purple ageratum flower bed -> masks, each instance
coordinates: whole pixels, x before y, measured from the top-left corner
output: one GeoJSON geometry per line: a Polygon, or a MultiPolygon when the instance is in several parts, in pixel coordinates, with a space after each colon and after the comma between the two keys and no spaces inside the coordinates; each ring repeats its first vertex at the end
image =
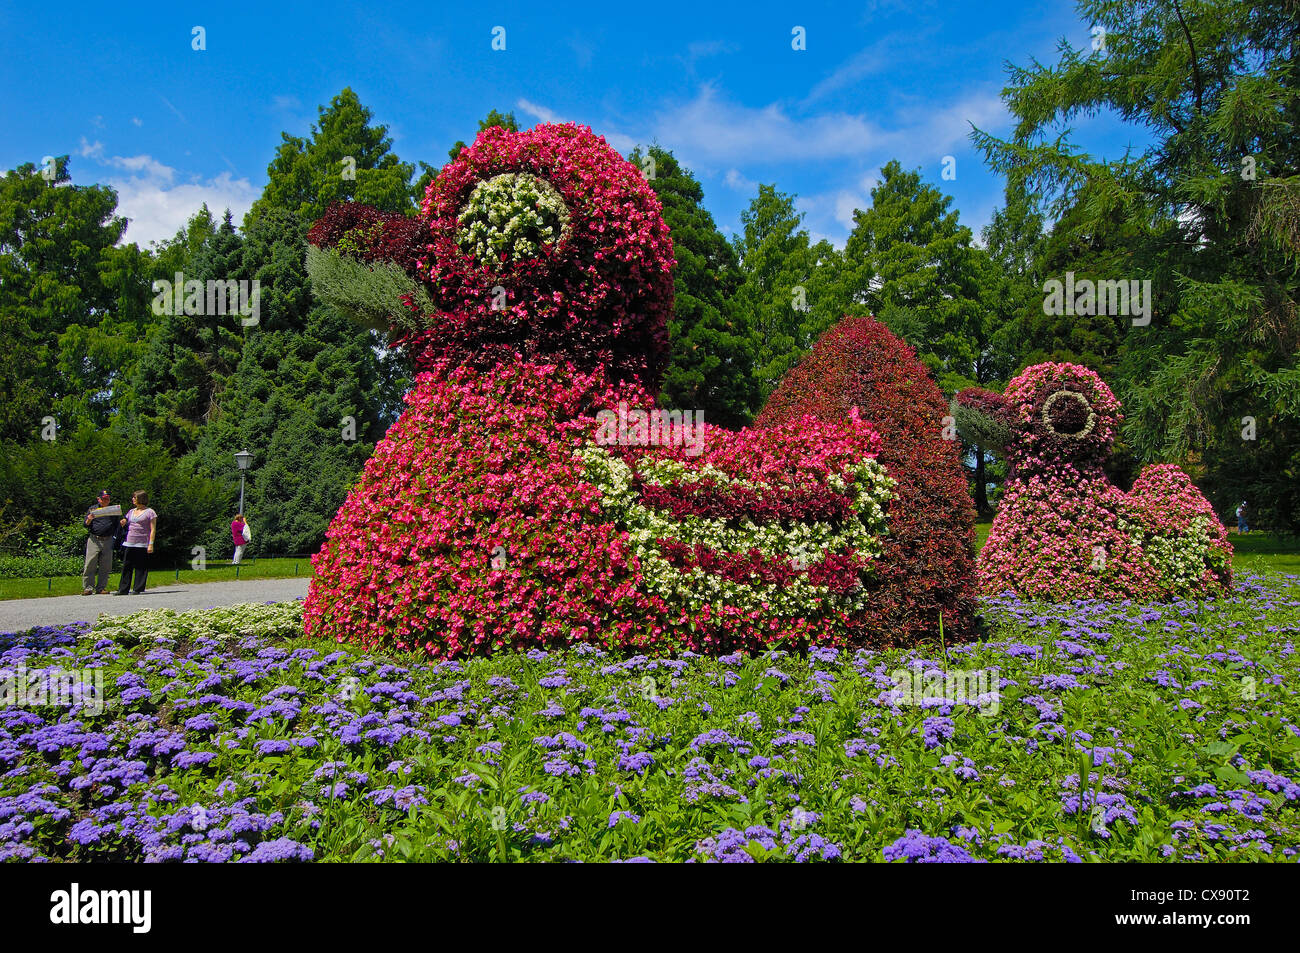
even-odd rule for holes
{"type": "Polygon", "coordinates": [[[1229,599],[1150,606],[1084,601],[1052,607],[1004,597],[983,603],[992,639],[942,650],[787,653],[762,657],[623,658],[591,646],[431,665],[408,657],[367,656],[301,637],[301,605],[243,606],[182,615],[157,611],[0,637],[0,860],[294,862],[363,859],[705,861],[1073,862],[1079,860],[1295,860],[1300,839],[1300,780],[1287,753],[1299,748],[1300,579],[1247,579],[1229,599]],[[898,699],[893,674],[923,670],[946,685],[942,697],[898,699]],[[99,674],[63,691],[60,673],[99,674]],[[641,678],[656,670],[660,693],[645,698],[641,678]],[[719,821],[739,811],[746,824],[719,821]],[[949,820],[959,798],[962,822],[949,820]]]}

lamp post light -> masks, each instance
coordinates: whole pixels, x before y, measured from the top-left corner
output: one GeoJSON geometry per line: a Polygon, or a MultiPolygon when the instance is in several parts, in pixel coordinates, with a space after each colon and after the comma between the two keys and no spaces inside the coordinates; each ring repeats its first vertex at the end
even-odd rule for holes
{"type": "Polygon", "coordinates": [[[241,476],[240,504],[239,511],[242,515],[244,511],[244,497],[245,473],[250,467],[253,460],[253,455],[246,450],[234,454],[235,460],[241,476]]]}

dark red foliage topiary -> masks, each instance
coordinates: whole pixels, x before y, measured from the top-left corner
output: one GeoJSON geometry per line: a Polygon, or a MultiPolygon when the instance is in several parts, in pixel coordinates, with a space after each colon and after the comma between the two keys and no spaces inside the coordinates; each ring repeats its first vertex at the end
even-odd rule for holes
{"type": "Polygon", "coordinates": [[[392,261],[414,277],[418,258],[423,254],[422,243],[426,226],[420,219],[397,212],[384,212],[362,203],[333,203],[308,232],[307,243],[326,249],[339,247],[366,262],[392,261]]]}
{"type": "Polygon", "coordinates": [[[786,424],[808,413],[824,421],[844,421],[854,406],[882,437],[878,460],[897,483],[897,496],[888,507],[888,528],[879,576],[871,582],[871,606],[856,619],[863,643],[911,645],[926,637],[937,637],[941,613],[946,639],[970,638],[974,631],[974,511],[960,464],[957,440],[944,438],[948,405],[915,352],[873,317],[847,317],[819,338],[810,353],[788,373],[755,421],[758,427],[786,424]]]}

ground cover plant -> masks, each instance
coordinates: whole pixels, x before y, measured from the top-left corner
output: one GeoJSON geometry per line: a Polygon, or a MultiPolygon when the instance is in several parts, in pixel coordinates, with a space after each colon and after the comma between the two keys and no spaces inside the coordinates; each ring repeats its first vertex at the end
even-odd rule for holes
{"type": "Polygon", "coordinates": [[[1148,606],[1090,601],[1048,606],[1009,598],[983,601],[989,638],[956,646],[877,651],[815,648],[806,654],[646,657],[591,646],[436,662],[302,638],[302,604],[250,605],[179,614],[161,610],[2,637],[0,667],[41,684],[39,670],[99,668],[108,706],[0,705],[0,859],[270,861],[344,860],[967,861],[1290,860],[1300,848],[1300,739],[1295,642],[1300,629],[1300,576],[1241,577],[1225,598],[1148,606]],[[996,669],[973,693],[950,687],[996,669]]]}

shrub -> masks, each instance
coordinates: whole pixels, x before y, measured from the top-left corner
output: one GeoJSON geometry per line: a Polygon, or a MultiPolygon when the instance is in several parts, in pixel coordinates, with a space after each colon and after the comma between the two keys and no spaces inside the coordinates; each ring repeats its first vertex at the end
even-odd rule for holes
{"type": "Polygon", "coordinates": [[[878,460],[895,484],[895,497],[886,508],[887,534],[877,573],[867,585],[866,603],[854,618],[858,641],[906,644],[937,633],[941,614],[946,635],[958,640],[973,634],[974,512],[959,461],[957,441],[943,439],[943,419],[949,407],[914,351],[872,317],[846,317],[818,340],[809,354],[787,374],[756,420],[756,426],[767,427],[790,423],[807,414],[831,422],[846,420],[855,406],[881,436],[878,460]]]}
{"type": "Polygon", "coordinates": [[[144,488],[150,493],[150,505],[159,515],[155,566],[176,558],[189,562],[192,545],[204,543],[233,513],[238,497],[236,490],[193,474],[184,463],[174,460],[161,445],[126,438],[118,433],[85,426],[52,442],[37,440],[26,445],[9,447],[0,458],[0,494],[13,500],[13,512],[30,515],[33,522],[26,535],[29,548],[43,532],[46,539],[58,538],[58,548],[69,555],[83,550],[85,541],[84,514],[94,503],[99,489],[108,488],[115,502],[128,509],[133,490],[144,488]]]}
{"type": "Polygon", "coordinates": [[[0,555],[0,579],[18,579],[60,577],[81,575],[84,564],[84,557],[49,554],[30,556],[20,556],[0,555]]]}
{"type": "Polygon", "coordinates": [[[990,595],[1010,591],[1022,597],[1058,601],[1086,598],[1147,600],[1209,593],[1230,586],[1231,547],[1225,530],[1207,501],[1178,467],[1170,465],[1147,466],[1128,495],[1112,484],[1103,469],[1122,420],[1119,401],[1095,372],[1075,364],[1047,363],[1029,367],[1010,382],[1002,396],[972,389],[957,394],[958,424],[965,434],[1001,429],[1006,435],[1004,451],[1009,471],[1002,502],[976,566],[981,588],[990,595]]]}

